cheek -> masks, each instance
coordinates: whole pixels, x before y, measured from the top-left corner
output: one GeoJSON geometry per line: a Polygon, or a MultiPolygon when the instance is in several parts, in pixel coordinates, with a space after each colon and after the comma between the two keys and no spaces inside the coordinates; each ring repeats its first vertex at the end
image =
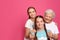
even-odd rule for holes
{"type": "Polygon", "coordinates": [[[34,15],[36,16],[36,12],[34,15]]]}
{"type": "Polygon", "coordinates": [[[42,22],[41,25],[44,25],[44,22],[42,22]]]}
{"type": "Polygon", "coordinates": [[[52,20],[52,18],[49,18],[49,20],[52,20]]]}
{"type": "Polygon", "coordinates": [[[29,13],[29,16],[31,16],[31,13],[29,13]]]}
{"type": "Polygon", "coordinates": [[[48,17],[45,17],[45,19],[48,19],[48,17]]]}
{"type": "Polygon", "coordinates": [[[30,16],[35,16],[36,14],[35,13],[31,13],[30,16]]]}
{"type": "Polygon", "coordinates": [[[44,22],[43,23],[44,25],[44,22]]]}
{"type": "Polygon", "coordinates": [[[36,13],[32,14],[35,16],[36,16],[36,13]]]}
{"type": "Polygon", "coordinates": [[[44,17],[44,20],[48,19],[46,18],[48,17],[44,17]]]}
{"type": "Polygon", "coordinates": [[[30,17],[32,17],[33,16],[30,12],[30,17]]]}
{"type": "Polygon", "coordinates": [[[39,26],[39,23],[35,24],[38,26],[39,26]]]}
{"type": "Polygon", "coordinates": [[[40,23],[36,23],[37,27],[39,24],[40,23]]]}
{"type": "Polygon", "coordinates": [[[45,20],[48,21],[51,19],[49,17],[45,17],[45,20]]]}

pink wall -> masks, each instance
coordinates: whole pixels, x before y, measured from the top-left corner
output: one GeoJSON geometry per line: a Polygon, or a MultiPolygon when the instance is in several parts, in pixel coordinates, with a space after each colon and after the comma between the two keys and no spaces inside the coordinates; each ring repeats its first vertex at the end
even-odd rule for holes
{"type": "MultiPolygon", "coordinates": [[[[58,27],[60,31],[60,26],[59,28],[60,24],[59,26],[60,22],[60,18],[58,17],[60,17],[59,12],[60,14],[60,0],[0,0],[0,40],[23,40],[24,32],[24,25],[28,17],[26,11],[29,6],[31,6],[35,7],[37,11],[37,15],[43,15],[45,10],[49,8],[51,8],[56,12],[56,16],[55,21],[56,22],[58,23],[58,27]]],[[[60,39],[59,38],[59,40],[60,40],[60,39]]]]}

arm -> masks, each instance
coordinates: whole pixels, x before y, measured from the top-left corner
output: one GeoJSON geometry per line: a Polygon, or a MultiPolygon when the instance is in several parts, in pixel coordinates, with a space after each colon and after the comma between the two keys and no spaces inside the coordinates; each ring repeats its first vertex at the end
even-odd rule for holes
{"type": "Polygon", "coordinates": [[[58,34],[54,34],[50,31],[49,33],[48,31],[48,36],[51,40],[51,38],[55,40],[58,40],[58,34]]]}
{"type": "Polygon", "coordinates": [[[36,30],[34,28],[32,31],[31,29],[30,36],[30,40],[35,40],[35,36],[36,30]]]}
{"type": "Polygon", "coordinates": [[[34,40],[35,36],[36,35],[31,35],[30,33],[30,40],[34,40]]]}
{"type": "Polygon", "coordinates": [[[34,38],[35,37],[35,32],[37,31],[34,29],[32,30],[29,29],[29,28],[25,28],[25,37],[28,38],[30,37],[30,38],[34,38]],[[30,31],[32,32],[31,34],[30,31]],[[33,33],[33,34],[32,34],[33,33]]]}
{"type": "Polygon", "coordinates": [[[55,34],[53,36],[54,39],[57,40],[58,40],[58,36],[59,32],[58,27],[56,22],[54,26],[55,28],[54,32],[55,34]]]}
{"type": "Polygon", "coordinates": [[[27,22],[25,24],[25,37],[28,38],[29,38],[30,28],[31,27],[30,22],[28,19],[27,22]]]}
{"type": "Polygon", "coordinates": [[[54,34],[56,35],[53,35],[53,39],[58,40],[58,34],[54,34]]]}
{"type": "Polygon", "coordinates": [[[25,28],[25,37],[28,38],[29,38],[29,30],[31,29],[25,28]]]}

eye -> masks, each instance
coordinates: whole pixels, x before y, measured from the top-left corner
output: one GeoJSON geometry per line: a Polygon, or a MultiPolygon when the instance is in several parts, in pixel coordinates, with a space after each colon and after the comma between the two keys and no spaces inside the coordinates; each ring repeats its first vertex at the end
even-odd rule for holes
{"type": "Polygon", "coordinates": [[[39,21],[42,22],[44,21],[39,21]]]}
{"type": "Polygon", "coordinates": [[[35,22],[38,23],[39,23],[39,21],[35,22]]]}
{"type": "Polygon", "coordinates": [[[43,20],[40,22],[45,22],[43,20]]]}
{"type": "Polygon", "coordinates": [[[48,17],[47,15],[46,17],[48,17]]]}
{"type": "Polygon", "coordinates": [[[42,21],[41,20],[41,22],[42,22],[42,21]]]}
{"type": "Polygon", "coordinates": [[[53,17],[48,17],[51,18],[53,17]]]}
{"type": "Polygon", "coordinates": [[[30,11],[29,13],[31,13],[30,11]]]}
{"type": "Polygon", "coordinates": [[[34,10],[33,13],[35,12],[34,10]]]}

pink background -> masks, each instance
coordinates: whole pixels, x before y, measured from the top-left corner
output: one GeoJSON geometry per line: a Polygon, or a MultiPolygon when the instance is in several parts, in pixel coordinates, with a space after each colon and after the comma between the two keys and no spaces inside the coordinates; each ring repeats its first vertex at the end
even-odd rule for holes
{"type": "MultiPolygon", "coordinates": [[[[24,27],[25,23],[27,20],[28,16],[26,11],[29,6],[31,6],[35,7],[37,11],[37,15],[43,15],[45,10],[49,8],[53,9],[55,11],[56,15],[55,19],[54,20],[57,24],[58,22],[58,27],[60,31],[60,17],[59,19],[60,15],[60,0],[0,0],[0,40],[23,40],[24,34],[24,29],[25,31],[24,27]]],[[[58,37],[60,38],[60,36],[58,37]]],[[[60,40],[60,39],[59,39],[59,40],[60,40]]]]}

